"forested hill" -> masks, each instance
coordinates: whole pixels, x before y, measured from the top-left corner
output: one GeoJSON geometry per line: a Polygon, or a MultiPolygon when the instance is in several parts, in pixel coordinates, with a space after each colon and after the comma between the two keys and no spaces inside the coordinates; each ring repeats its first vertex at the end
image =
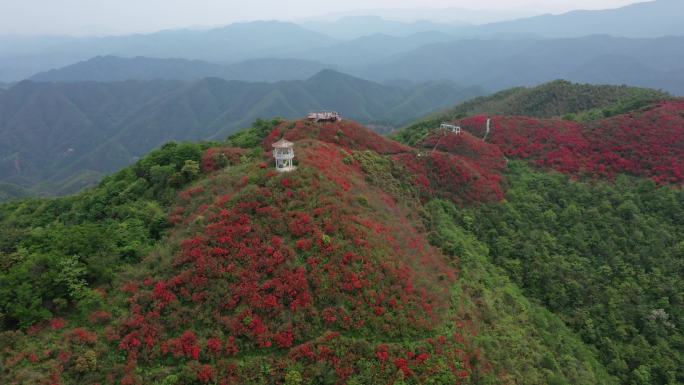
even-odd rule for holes
{"type": "Polygon", "coordinates": [[[452,121],[465,129],[460,135],[434,128],[412,146],[387,139],[354,122],[262,121],[222,142],[199,144],[168,144],[93,188],[74,197],[26,200],[0,205],[0,309],[3,332],[0,336],[0,382],[10,384],[209,384],[213,383],[360,384],[674,384],[684,382],[684,280],[684,190],[684,100],[661,101],[627,113],[585,123],[518,116],[493,116],[493,132],[483,141],[484,115],[452,121]],[[297,171],[281,174],[272,169],[271,144],[282,137],[295,143],[297,171]]]}
{"type": "MultiPolygon", "coordinates": [[[[171,81],[132,81],[108,83],[88,82],[63,83],[21,82],[0,94],[0,182],[36,194],[59,194],[72,193],[97,182],[102,176],[127,166],[151,150],[170,140],[190,140],[223,139],[240,128],[248,126],[258,117],[298,117],[315,110],[340,110],[347,117],[382,127],[402,125],[425,114],[482,94],[478,87],[463,88],[451,83],[427,83],[403,87],[387,86],[353,77],[327,69],[303,81],[268,83],[237,82],[211,78],[191,82],[171,81]]],[[[7,196],[15,196],[7,187],[2,189],[7,196]]]]}
{"type": "Polygon", "coordinates": [[[408,143],[414,144],[419,140],[436,124],[474,115],[516,115],[540,118],[560,118],[581,121],[595,120],[625,113],[646,106],[655,102],[670,99],[671,95],[661,91],[651,89],[623,86],[581,84],[558,80],[531,88],[520,87],[473,99],[427,117],[399,131],[398,138],[408,143]]]}
{"type": "Polygon", "coordinates": [[[323,70],[333,66],[310,60],[265,58],[261,59],[255,59],[224,65],[198,60],[138,57],[129,58],[107,55],[109,56],[99,56],[61,68],[43,72],[31,76],[30,80],[42,82],[68,82],[91,81],[108,82],[132,80],[157,80],[161,79],[190,81],[211,77],[221,78],[227,80],[252,81],[267,81],[274,82],[279,81],[304,80],[323,70]]]}

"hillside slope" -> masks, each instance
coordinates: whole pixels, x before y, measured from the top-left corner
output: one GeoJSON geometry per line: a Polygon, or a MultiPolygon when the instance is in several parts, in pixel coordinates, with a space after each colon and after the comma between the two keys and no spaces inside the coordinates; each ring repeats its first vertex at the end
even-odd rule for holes
{"type": "Polygon", "coordinates": [[[98,56],[111,55],[130,57],[143,56],[153,58],[175,58],[222,63],[235,63],[251,59],[277,57],[314,48],[324,48],[339,42],[325,35],[311,31],[289,22],[267,21],[252,21],[232,24],[216,28],[199,30],[193,29],[162,30],[154,33],[82,38],[54,36],[43,37],[21,36],[0,38],[0,81],[20,81],[37,73],[66,66],[98,56]]]}
{"type": "Polygon", "coordinates": [[[590,121],[625,113],[656,102],[669,99],[670,95],[661,91],[623,86],[577,84],[562,80],[558,80],[535,87],[529,88],[521,87],[502,91],[492,95],[476,98],[430,116],[399,131],[396,137],[403,142],[413,144],[417,143],[433,128],[440,123],[474,115],[503,115],[524,116],[540,118],[561,118],[582,121],[590,121]]]}
{"type": "Polygon", "coordinates": [[[448,80],[467,85],[479,85],[492,92],[514,87],[533,86],[556,79],[565,79],[571,81],[635,86],[662,89],[680,96],[684,95],[684,85],[681,81],[684,69],[681,64],[684,57],[684,37],[679,36],[631,39],[613,37],[604,35],[593,35],[563,39],[536,39],[522,38],[510,40],[496,40],[481,38],[471,38],[427,45],[411,51],[402,53],[373,64],[355,68],[350,72],[358,76],[379,81],[395,79],[405,79],[415,81],[448,80]]]}
{"type": "Polygon", "coordinates": [[[579,10],[557,15],[544,15],[486,25],[475,28],[481,33],[494,34],[524,34],[548,37],[574,37],[595,34],[603,34],[624,37],[647,37],[680,36],[684,34],[684,30],[677,16],[684,13],[684,4],[676,0],[655,0],[636,3],[613,9],[593,10],[579,10]]]}
{"type": "Polygon", "coordinates": [[[97,181],[101,176],[126,166],[156,147],[173,140],[199,140],[224,138],[261,117],[299,117],[315,110],[338,110],[347,117],[382,126],[400,125],[426,113],[481,94],[480,88],[462,88],[452,84],[423,84],[407,87],[386,86],[356,78],[327,69],[304,81],[265,83],[230,82],[213,78],[188,83],[173,81],[98,83],[90,82],[68,83],[45,83],[23,82],[0,94],[0,181],[17,185],[38,193],[60,194],[74,192],[97,181]]]}
{"type": "MultiPolygon", "coordinates": [[[[495,144],[509,157],[526,159],[537,165],[580,176],[612,178],[619,174],[628,174],[651,178],[658,184],[681,184],[684,180],[684,100],[678,99],[645,107],[637,111],[585,124],[551,119],[537,119],[517,116],[492,118],[492,128],[487,140],[495,144]]],[[[480,137],[485,136],[486,116],[476,116],[462,120],[458,123],[465,129],[480,137]]]]}
{"type": "MultiPolygon", "coordinates": [[[[166,147],[109,180],[101,187],[72,200],[76,202],[105,193],[105,209],[117,202],[120,211],[146,195],[129,194],[122,184],[157,168],[185,164],[179,172],[179,183],[168,188],[184,189],[168,210],[171,228],[143,261],[121,259],[112,286],[84,279],[77,290],[66,284],[62,309],[50,306],[27,320],[28,332],[11,332],[11,341],[2,340],[3,383],[44,382],[76,383],[91,382],[132,384],[161,382],[173,384],[230,383],[269,383],[274,380],[297,383],[430,383],[519,383],[523,375],[534,385],[560,380],[581,384],[613,383],[588,349],[551,314],[525,300],[507,280],[473,249],[464,264],[456,254],[445,254],[429,244],[428,235],[417,210],[421,204],[409,174],[391,172],[390,156],[412,153],[411,149],[383,138],[355,123],[317,125],[304,122],[283,123],[275,127],[263,125],[232,140],[243,141],[246,134],[264,138],[263,147],[284,134],[296,141],[299,170],[290,174],[278,174],[263,162],[270,156],[227,146],[207,149],[201,162],[204,175],[186,174],[190,162],[197,162],[197,147],[166,147]],[[528,367],[544,357],[551,362],[569,361],[568,367],[542,370],[528,367]],[[509,318],[503,309],[518,308],[535,319],[528,323],[509,318]],[[500,348],[507,341],[517,341],[510,347],[525,357],[511,360],[500,348]],[[499,287],[482,287],[477,279],[496,280],[499,287]],[[561,344],[549,343],[551,334],[560,338],[561,344]],[[507,305],[497,304],[505,294],[507,305]]],[[[0,205],[4,229],[26,204],[0,205]]],[[[27,240],[18,236],[2,248],[17,251],[27,240]]],[[[22,271],[15,265],[0,277],[6,283],[22,271]]],[[[160,189],[159,180],[152,177],[150,188],[160,189]]],[[[62,218],[51,225],[70,227],[62,218]]],[[[9,319],[28,315],[8,312],[9,319]]],[[[7,299],[8,292],[0,290],[0,299],[7,299]]],[[[15,290],[15,281],[3,290],[15,290]]],[[[99,220],[87,219],[93,227],[99,220]]],[[[61,295],[54,288],[49,295],[61,295]]]]}
{"type": "Polygon", "coordinates": [[[81,82],[85,81],[110,82],[133,80],[197,80],[209,77],[213,77],[229,80],[260,82],[262,81],[271,82],[297,80],[304,80],[327,68],[335,67],[314,61],[294,59],[277,59],[273,58],[253,59],[231,64],[218,64],[197,60],[141,57],[96,56],[97,57],[60,68],[32,75],[29,80],[43,82],[81,82]]]}
{"type": "Polygon", "coordinates": [[[625,114],[587,123],[516,116],[494,117],[494,132],[483,142],[483,115],[456,121],[466,130],[460,134],[434,129],[413,148],[383,137],[352,121],[319,124],[305,121],[264,121],[220,144],[169,144],[79,196],[49,200],[32,200],[0,205],[0,230],[7,235],[0,243],[0,309],[3,331],[0,337],[3,383],[123,383],[127,384],[284,383],[633,384],[667,384],[683,382],[682,287],[683,178],[676,178],[684,150],[684,103],[671,99],[625,114]],[[281,175],[272,169],[271,144],[283,137],[295,142],[297,171],[281,175]],[[631,168],[633,157],[648,161],[631,168]]]}

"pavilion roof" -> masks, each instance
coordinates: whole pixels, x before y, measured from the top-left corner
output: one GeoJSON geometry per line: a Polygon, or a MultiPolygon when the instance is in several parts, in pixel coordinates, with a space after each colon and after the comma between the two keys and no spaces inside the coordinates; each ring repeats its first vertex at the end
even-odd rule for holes
{"type": "Polygon", "coordinates": [[[275,148],[290,148],[294,146],[294,143],[290,142],[283,138],[276,142],[272,144],[272,147],[275,148]]]}

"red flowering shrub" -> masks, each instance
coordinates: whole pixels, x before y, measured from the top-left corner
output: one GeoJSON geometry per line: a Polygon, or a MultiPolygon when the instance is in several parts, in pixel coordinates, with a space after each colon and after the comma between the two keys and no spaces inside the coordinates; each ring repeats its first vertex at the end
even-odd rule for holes
{"type": "MultiPolygon", "coordinates": [[[[492,117],[492,130],[488,140],[499,146],[506,156],[530,160],[540,166],[575,175],[603,176],[611,178],[620,173],[649,177],[659,183],[670,183],[681,184],[684,180],[684,99],[664,102],[643,110],[602,120],[585,125],[557,119],[537,119],[525,117],[492,117]]],[[[483,136],[487,117],[478,116],[461,120],[460,124],[467,130],[477,136],[483,136]]]]}
{"type": "Polygon", "coordinates": [[[186,357],[195,360],[199,359],[201,349],[200,348],[197,336],[193,331],[189,330],[183,333],[180,337],[169,340],[162,345],[162,352],[166,354],[170,353],[177,357],[186,357]]]}
{"type": "Polygon", "coordinates": [[[94,333],[83,328],[75,328],[67,335],[67,339],[73,343],[81,344],[94,345],[97,341],[97,334],[94,333]]]}
{"type": "Polygon", "coordinates": [[[230,165],[236,165],[240,163],[241,159],[247,152],[245,149],[229,147],[222,147],[218,148],[214,147],[208,149],[203,156],[201,165],[203,172],[211,172],[216,171],[230,165]]]}
{"type": "Polygon", "coordinates": [[[49,321],[50,327],[50,328],[55,331],[60,330],[66,326],[67,322],[62,318],[54,318],[49,321]]]}
{"type": "MultiPolygon", "coordinates": [[[[241,353],[251,355],[272,350],[285,350],[289,361],[311,360],[322,365],[330,365],[339,378],[344,380],[358,371],[357,358],[385,357],[388,363],[407,361],[399,370],[418,375],[421,363],[427,362],[432,350],[418,353],[420,358],[406,358],[388,348],[366,351],[355,357],[341,354],[351,342],[340,338],[339,331],[394,339],[400,336],[420,339],[440,325],[449,301],[449,287],[457,275],[442,256],[430,248],[424,234],[418,233],[399,206],[386,204],[391,200],[385,193],[368,185],[359,166],[344,159],[347,155],[337,146],[315,141],[298,142],[299,169],[296,173],[278,174],[254,164],[248,177],[227,172],[206,180],[200,193],[189,198],[194,209],[173,210],[184,225],[175,257],[162,276],[145,278],[139,285],[127,284],[124,288],[129,295],[130,314],[120,325],[119,348],[128,352],[130,370],[161,354],[182,363],[197,361],[203,364],[195,367],[198,382],[210,382],[228,378],[245,378],[224,363],[241,353]],[[355,203],[361,190],[367,201],[362,207],[355,203]],[[444,280],[437,286],[434,277],[444,280]]],[[[385,365],[388,375],[396,376],[396,368],[385,365]]],[[[279,361],[274,367],[284,370],[289,364],[279,361]]],[[[430,369],[452,371],[448,367],[430,369]]]]}
{"type": "Polygon", "coordinates": [[[215,376],[214,369],[211,365],[200,365],[197,369],[196,373],[198,381],[202,383],[208,383],[214,381],[215,376]]]}
{"type": "MultiPolygon", "coordinates": [[[[73,363],[90,350],[99,354],[114,346],[127,358],[113,367],[93,366],[93,378],[103,383],[144,384],[160,362],[198,383],[236,384],[249,382],[267,366],[274,381],[281,384],[288,374],[296,380],[300,375],[305,383],[313,382],[322,373],[331,373],[339,384],[370,371],[391,382],[408,376],[423,384],[437,373],[456,381],[458,370],[467,370],[471,356],[465,353],[466,340],[433,338],[449,325],[454,325],[454,314],[447,312],[451,299],[450,289],[457,276],[456,264],[429,246],[420,221],[392,195],[370,183],[351,151],[356,145],[393,154],[397,158],[415,155],[386,138],[368,136],[353,124],[312,125],[326,142],[309,139],[297,141],[298,172],[282,174],[261,166],[259,162],[213,174],[179,194],[178,206],[170,209],[175,224],[163,249],[151,254],[110,299],[129,306],[125,316],[111,321],[112,315],[100,310],[89,315],[93,325],[107,324],[99,334],[79,327],[63,335],[63,350],[56,349],[55,381],[82,375],[73,363]],[[295,366],[302,373],[288,373],[295,366]],[[411,344],[395,342],[410,338],[411,344]],[[344,149],[334,142],[351,147],[344,149]]],[[[451,189],[455,200],[461,191],[468,198],[489,196],[482,170],[466,162],[465,155],[441,153],[415,170],[429,177],[426,188],[451,189]]],[[[52,320],[52,329],[65,328],[65,320],[52,320]]],[[[211,163],[220,148],[207,160],[207,170],[215,169],[211,163]]],[[[27,353],[16,362],[30,362],[32,356],[27,353]]],[[[112,352],[103,362],[120,354],[112,352]]]]}
{"type": "Polygon", "coordinates": [[[394,160],[402,165],[412,173],[416,185],[422,189],[425,194],[450,199],[460,204],[476,202],[497,201],[503,199],[504,191],[501,184],[502,180],[499,169],[492,168],[485,165],[480,165],[461,156],[438,152],[432,152],[428,154],[417,155],[408,153],[393,156],[394,160]]]}
{"type": "Polygon", "coordinates": [[[418,146],[428,150],[435,150],[460,156],[484,169],[489,169],[493,172],[502,171],[505,167],[506,163],[504,155],[499,146],[486,142],[481,139],[474,136],[468,132],[464,131],[459,134],[452,133],[447,131],[439,130],[431,134],[421,141],[418,146]]]}
{"type": "Polygon", "coordinates": [[[112,318],[112,316],[110,312],[98,310],[99,311],[96,311],[92,312],[89,318],[90,322],[94,324],[105,324],[109,322],[112,318]]]}
{"type": "Polygon", "coordinates": [[[302,237],[306,235],[311,233],[313,230],[312,222],[313,224],[312,218],[308,214],[301,212],[296,212],[291,214],[291,220],[289,224],[289,229],[293,236],[298,237],[302,237]]]}
{"type": "Polygon", "coordinates": [[[223,346],[221,340],[218,338],[209,338],[207,341],[207,350],[215,354],[219,354],[223,350],[223,346]]]}
{"type": "Polygon", "coordinates": [[[662,103],[650,109],[610,118],[587,126],[584,133],[592,145],[588,157],[588,161],[594,171],[610,177],[618,173],[626,173],[653,178],[657,183],[672,183],[681,184],[684,180],[684,99],[662,103]]]}
{"type": "Polygon", "coordinates": [[[264,141],[264,148],[267,152],[271,150],[271,144],[283,137],[292,142],[307,139],[315,139],[324,142],[334,144],[349,151],[371,150],[380,154],[393,154],[411,151],[410,148],[380,135],[364,126],[354,121],[345,121],[333,123],[317,123],[305,121],[297,121],[293,122],[282,122],[264,141]]]}

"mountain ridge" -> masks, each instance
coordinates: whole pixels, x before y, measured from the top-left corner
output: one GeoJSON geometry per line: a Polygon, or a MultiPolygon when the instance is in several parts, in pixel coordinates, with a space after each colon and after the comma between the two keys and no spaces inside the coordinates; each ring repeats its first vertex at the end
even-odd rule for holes
{"type": "Polygon", "coordinates": [[[110,56],[98,56],[91,59],[58,69],[54,69],[31,76],[28,80],[43,82],[63,82],[86,81],[113,82],[131,80],[178,80],[189,81],[212,77],[228,80],[273,82],[295,80],[304,80],[324,69],[335,67],[322,63],[308,60],[271,58],[253,59],[231,64],[219,64],[198,60],[143,57],[123,57],[108,55],[110,56]],[[276,68],[278,73],[274,74],[276,68]]]}
{"type": "Polygon", "coordinates": [[[589,123],[582,132],[606,151],[596,163],[620,174],[577,175],[571,155],[584,149],[576,122],[516,116],[496,116],[492,141],[482,141],[483,115],[462,119],[463,133],[444,132],[437,124],[415,148],[383,137],[355,122],[263,121],[221,143],[169,143],[77,197],[32,200],[0,205],[0,227],[7,236],[0,250],[14,256],[27,247],[40,252],[11,260],[0,274],[0,301],[11,338],[1,340],[0,356],[8,365],[3,375],[13,383],[27,381],[155,383],[268,382],[276,379],[298,383],[369,383],[391,381],[528,384],[615,384],[648,379],[658,383],[676,382],[684,375],[676,345],[681,338],[679,256],[683,173],[680,179],[643,179],[669,173],[668,165],[684,153],[684,100],[652,104],[636,111],[589,123]],[[284,137],[294,142],[298,170],[281,174],[272,169],[271,144],[284,137]],[[636,149],[653,155],[642,169],[628,167],[619,159],[636,149]],[[654,143],[641,143],[638,129],[649,129],[654,143]],[[25,236],[42,230],[47,225],[52,238],[25,236]],[[520,228],[544,228],[541,234],[522,235],[520,228]],[[635,129],[616,135],[626,118],[635,129]],[[47,274],[66,275],[71,280],[47,279],[47,274]],[[650,297],[669,299],[652,304],[650,297]],[[663,151],[663,143],[679,152],[663,151]],[[45,276],[35,277],[38,265],[45,276]],[[624,364],[616,365],[616,351],[624,364]]]}
{"type": "Polygon", "coordinates": [[[494,91],[520,86],[536,85],[559,78],[577,82],[597,81],[604,84],[610,80],[619,84],[657,88],[679,95],[684,95],[684,83],[678,82],[679,76],[671,77],[682,72],[681,59],[684,55],[683,37],[671,37],[648,39],[628,39],[597,35],[579,38],[543,40],[528,39],[504,41],[472,39],[427,45],[412,51],[396,55],[377,64],[354,69],[351,73],[357,76],[378,80],[405,79],[415,81],[425,81],[433,79],[451,80],[461,84],[478,84],[489,90],[494,91]],[[623,55],[640,64],[638,72],[628,71],[621,62],[611,62],[600,68],[591,68],[590,63],[606,55],[623,55]],[[583,73],[588,69],[593,71],[587,75],[583,73]]]}
{"type": "Polygon", "coordinates": [[[594,34],[607,34],[620,37],[657,37],[675,35],[681,36],[684,32],[677,20],[677,15],[684,12],[684,6],[681,2],[670,0],[655,0],[629,4],[615,9],[595,10],[577,10],[557,15],[543,15],[485,25],[473,28],[491,34],[499,34],[506,33],[510,34],[529,33],[552,38],[565,37],[575,37],[594,34]],[[644,23],[644,20],[658,21],[656,23],[644,23]]]}
{"type": "Polygon", "coordinates": [[[463,88],[453,85],[423,84],[405,88],[387,86],[327,70],[307,80],[271,83],[253,83],[215,79],[205,79],[192,82],[172,81],[130,81],[114,83],[47,83],[21,82],[0,95],[0,156],[3,181],[27,187],[35,186],[42,191],[58,191],[52,184],[75,178],[82,172],[109,173],[131,163],[154,148],[172,140],[194,140],[223,138],[262,117],[294,117],[306,115],[309,111],[330,109],[344,111],[346,116],[382,126],[402,124],[437,109],[482,93],[478,88],[463,88]],[[440,91],[432,95],[433,88],[440,91]]]}

